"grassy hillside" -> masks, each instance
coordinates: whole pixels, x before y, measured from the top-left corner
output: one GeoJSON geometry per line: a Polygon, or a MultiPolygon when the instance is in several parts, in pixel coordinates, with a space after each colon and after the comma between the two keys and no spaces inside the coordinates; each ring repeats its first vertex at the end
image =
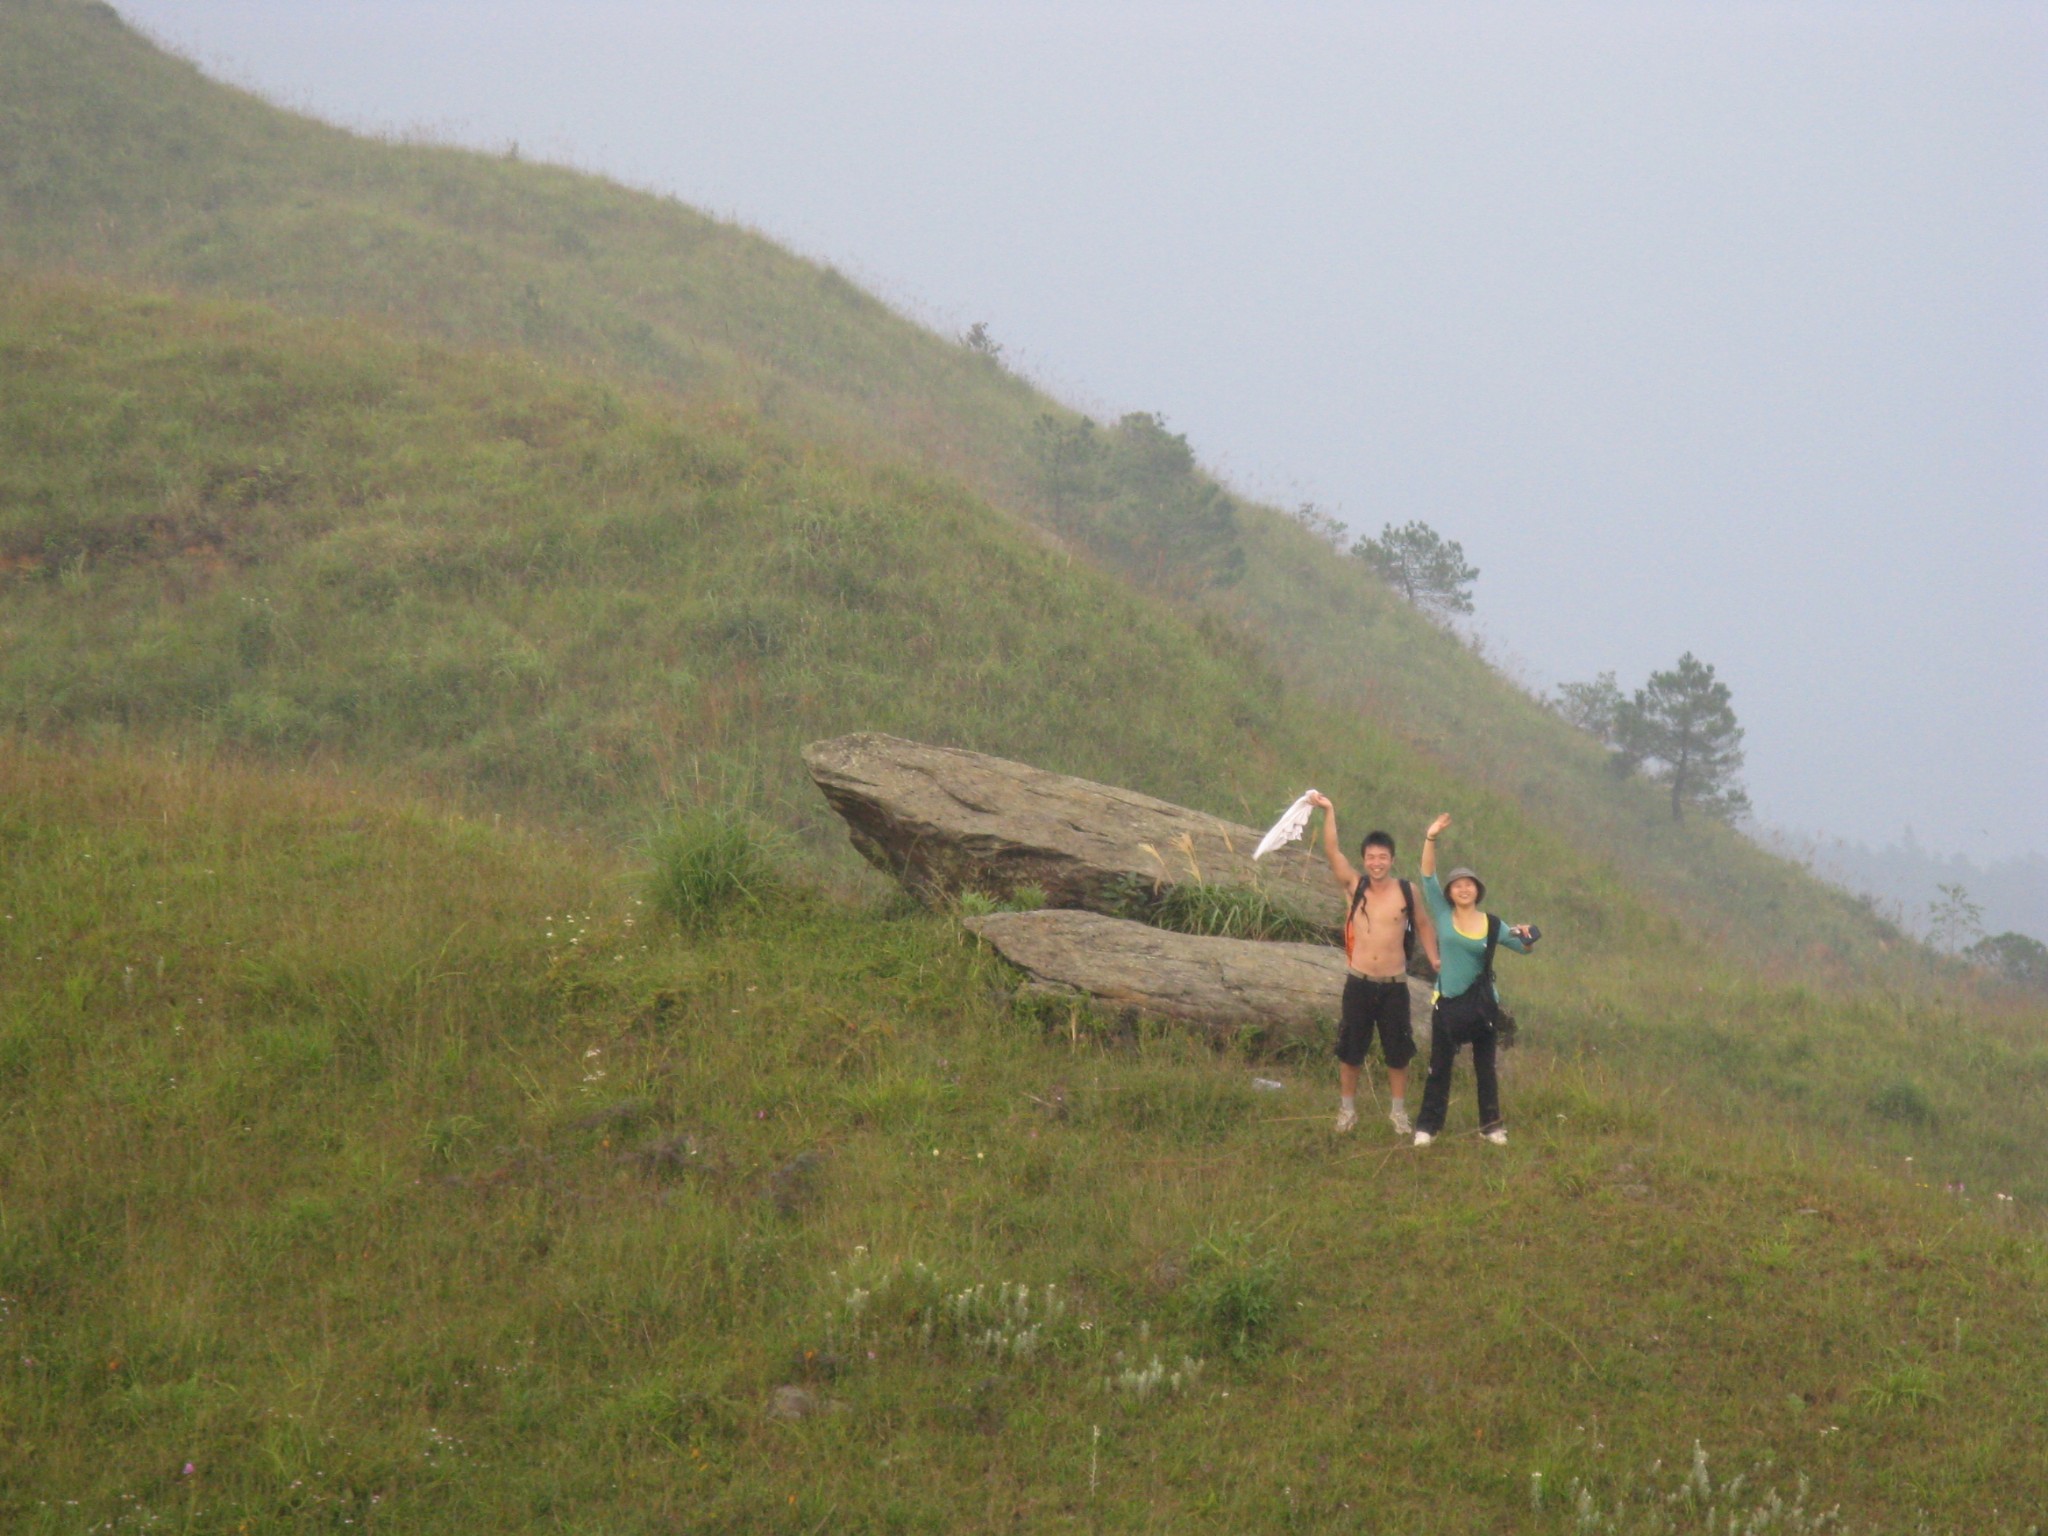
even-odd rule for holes
{"type": "Polygon", "coordinates": [[[1406,834],[1442,803],[1456,807],[1458,856],[1479,861],[1509,912],[1539,915],[1556,956],[1509,973],[1516,997],[1566,1049],[1657,1058],[1668,1082],[1703,1103],[1831,1125],[1888,1153],[1940,1154],[1950,1172],[2048,1194],[2048,1151],[2028,1129],[2044,1088],[2038,1017],[1942,990],[1925,970],[1898,960],[1846,996],[1819,970],[1766,982],[1511,801],[1432,766],[1368,718],[1332,711],[1282,685],[1229,628],[1188,622],[1085,564],[1061,559],[941,481],[861,464],[728,412],[690,411],[511,358],[462,354],[332,322],[36,280],[0,287],[0,358],[12,385],[0,402],[0,707],[16,730],[110,740],[137,733],[297,763],[346,761],[397,782],[428,782],[476,813],[570,821],[615,839],[643,834],[666,803],[745,803],[802,832],[821,857],[850,857],[797,762],[802,741],[866,726],[999,751],[1248,817],[1310,778],[1406,834]],[[1900,1044],[1935,1030],[1943,1055],[1894,1075],[1865,1049],[1873,1035],[1900,1044]]]}
{"type": "Polygon", "coordinates": [[[94,0],[3,0],[0,28],[0,253],[29,264],[67,266],[258,297],[288,310],[385,318],[434,337],[530,350],[740,402],[843,441],[906,444],[942,464],[969,468],[1001,444],[1014,459],[1039,400],[1023,382],[906,322],[850,282],[734,225],[582,173],[433,146],[370,141],[280,110],[163,53],[94,0]]]}
{"type": "MultiPolygon", "coordinates": [[[[1339,1530],[1574,1532],[1748,1522],[1751,1530],[2018,1533],[2037,1525],[2048,1454],[2040,1339],[2048,1318],[2048,1251],[2008,1201],[1917,1184],[1773,1118],[1707,1115],[1645,1073],[1537,1044],[1509,1058],[1510,1147],[1458,1134],[1427,1153],[1330,1136],[1320,1045],[1260,1058],[1017,1007],[1002,972],[941,917],[803,891],[684,934],[644,905],[639,873],[600,854],[374,793],[358,781],[169,756],[0,744],[0,855],[8,872],[0,968],[0,1519],[11,1530],[762,1531],[1339,1530]]],[[[1917,1045],[1872,1029],[1873,1069],[1912,1071],[1917,1045]]]]}
{"type": "MultiPolygon", "coordinates": [[[[903,320],[835,274],[673,202],[567,171],[443,148],[369,141],[292,115],[210,81],[131,32],[108,6],[76,0],[0,0],[0,258],[251,297],[300,313],[367,318],[417,335],[533,351],[590,373],[755,412],[797,441],[921,463],[1060,543],[1252,647],[1271,674],[1335,712],[1366,714],[1454,785],[1481,786],[1627,874],[1690,925],[1840,979],[1873,961],[1890,935],[1867,911],[1715,825],[1673,827],[1646,788],[1613,785],[1592,746],[1392,598],[1369,574],[1275,513],[1242,503],[1205,479],[1172,435],[1140,419],[1097,435],[1104,456],[1090,468],[1052,450],[1078,430],[1073,414],[976,353],[903,320]]],[[[1172,792],[1173,764],[1148,758],[1153,787],[1172,792]]],[[[281,736],[306,735],[306,720],[288,713],[271,722],[281,736]]],[[[1130,761],[1137,753],[1103,743],[1101,761],[1130,761]]],[[[1339,771],[1322,757],[1309,771],[1323,781],[1339,771]]]]}
{"type": "MultiPolygon", "coordinates": [[[[1274,765],[1296,723],[1257,657],[1219,629],[1205,633],[1012,529],[952,484],[800,442],[738,410],[682,409],[505,356],[466,355],[345,326],[285,322],[271,313],[0,277],[0,349],[11,384],[0,405],[0,610],[5,718],[30,730],[178,730],[292,757],[339,755],[428,777],[498,806],[631,825],[667,793],[781,796],[793,818],[820,814],[795,755],[802,741],[865,726],[1007,750],[1214,801],[1243,772],[1258,805],[1282,793],[1274,765]]],[[[1403,762],[1397,747],[1349,732],[1362,767],[1403,762]]]]}

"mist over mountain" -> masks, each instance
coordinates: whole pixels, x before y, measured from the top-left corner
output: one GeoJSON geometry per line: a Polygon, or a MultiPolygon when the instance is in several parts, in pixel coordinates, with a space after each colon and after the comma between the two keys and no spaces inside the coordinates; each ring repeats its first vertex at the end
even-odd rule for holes
{"type": "Polygon", "coordinates": [[[1870,896],[1906,930],[1926,933],[1928,909],[1942,886],[1960,886],[1982,910],[1982,926],[1988,935],[2012,930],[2037,938],[2048,936],[2048,858],[2036,852],[2002,861],[1983,862],[1958,854],[1939,854],[1922,846],[1909,828],[1899,841],[1879,848],[1838,840],[1817,841],[1806,854],[1808,865],[1824,878],[1870,896]]]}

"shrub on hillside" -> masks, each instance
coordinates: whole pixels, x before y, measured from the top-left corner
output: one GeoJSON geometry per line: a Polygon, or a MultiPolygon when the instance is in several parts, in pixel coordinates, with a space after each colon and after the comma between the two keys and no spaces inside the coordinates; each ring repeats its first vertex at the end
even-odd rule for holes
{"type": "Polygon", "coordinates": [[[771,834],[744,812],[728,806],[704,806],[677,812],[657,827],[646,844],[650,862],[649,899],[654,908],[687,928],[700,928],[736,909],[760,910],[781,888],[771,834]]]}
{"type": "Polygon", "coordinates": [[[1900,1080],[1883,1087],[1870,1100],[1870,1110],[1879,1118],[1896,1123],[1924,1126],[1932,1123],[1936,1117],[1933,1104],[1922,1089],[1910,1081],[1900,1080]]]}
{"type": "Polygon", "coordinates": [[[1963,951],[1963,957],[2010,985],[2048,992],[2048,947],[2032,937],[2016,932],[2010,931],[1981,939],[1963,951]]]}

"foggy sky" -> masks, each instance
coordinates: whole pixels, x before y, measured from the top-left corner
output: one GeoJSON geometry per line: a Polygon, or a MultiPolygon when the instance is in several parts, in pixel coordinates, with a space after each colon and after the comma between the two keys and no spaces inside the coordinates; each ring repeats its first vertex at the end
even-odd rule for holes
{"type": "Polygon", "coordinates": [[[1478,625],[1516,673],[1540,686],[1614,669],[1627,687],[1689,650],[1718,667],[1748,732],[1747,785],[1764,822],[1882,844],[1910,825],[1929,848],[1993,859],[2048,847],[2048,601],[2048,8],[2040,5],[1215,5],[619,0],[116,0],[123,14],[216,73],[321,117],[565,160],[741,220],[839,268],[943,331],[983,321],[1025,372],[1097,415],[1156,409],[1236,486],[1286,505],[1310,498],[1363,532],[1418,516],[1459,541],[1477,566],[1478,625]]]}

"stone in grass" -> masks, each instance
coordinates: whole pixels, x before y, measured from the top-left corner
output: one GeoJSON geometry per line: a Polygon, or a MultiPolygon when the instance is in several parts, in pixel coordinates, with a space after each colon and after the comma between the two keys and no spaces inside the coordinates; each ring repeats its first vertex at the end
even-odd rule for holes
{"type": "Polygon", "coordinates": [[[777,1388],[771,1393],[765,1415],[772,1420],[793,1422],[813,1416],[820,1410],[820,1395],[800,1385],[788,1384],[777,1388]]]}
{"type": "Polygon", "coordinates": [[[1648,1198],[1652,1192],[1650,1185],[1642,1180],[1633,1165],[1624,1162],[1614,1169],[1612,1187],[1615,1192],[1625,1197],[1637,1199],[1648,1198]]]}
{"type": "Polygon", "coordinates": [[[822,1396],[806,1387],[795,1384],[786,1384],[773,1389],[765,1410],[766,1417],[777,1422],[796,1422],[822,1413],[835,1414],[847,1411],[849,1405],[844,1400],[822,1396]]]}

